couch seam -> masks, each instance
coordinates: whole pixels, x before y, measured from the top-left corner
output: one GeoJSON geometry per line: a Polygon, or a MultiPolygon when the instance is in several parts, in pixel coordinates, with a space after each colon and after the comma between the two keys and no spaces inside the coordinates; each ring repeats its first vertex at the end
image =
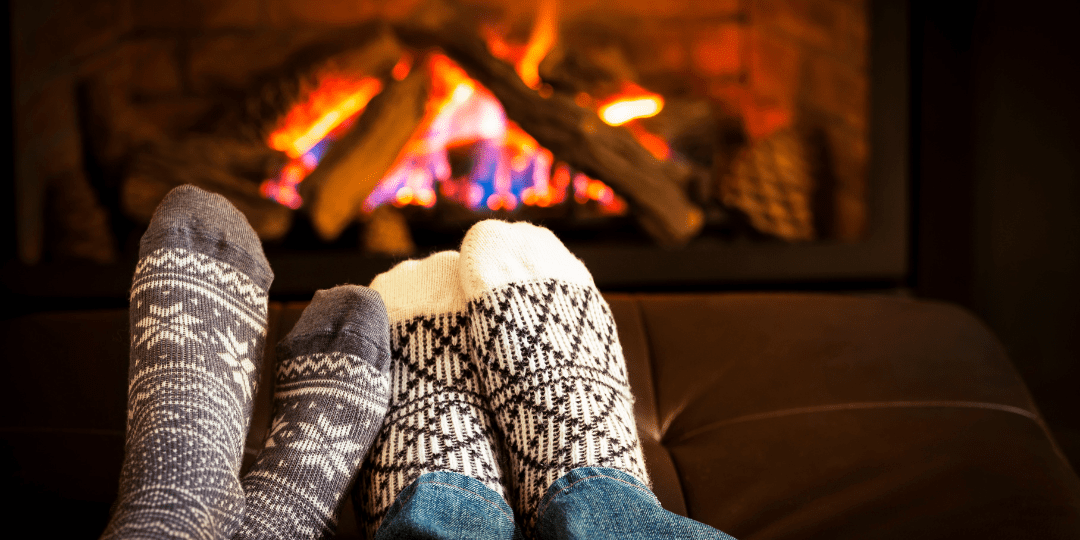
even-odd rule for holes
{"type": "Polygon", "coordinates": [[[1016,406],[985,402],[946,400],[902,401],[860,402],[798,407],[745,415],[730,419],[714,422],[686,432],[671,442],[672,444],[684,441],[711,430],[734,424],[806,414],[858,410],[905,408],[959,408],[993,410],[1019,415],[1031,420],[1042,428],[1044,424],[1038,414],[1016,406]]]}
{"type": "MultiPolygon", "coordinates": [[[[688,513],[687,496],[679,467],[666,443],[667,426],[660,421],[659,399],[657,389],[657,372],[652,340],[647,321],[644,315],[639,294],[633,294],[632,298],[636,316],[641,326],[645,347],[651,386],[650,391],[654,415],[652,419],[660,431],[657,443],[666,455],[674,471],[674,475],[680,495],[683,507],[688,513]]],[[[653,482],[650,474],[650,484],[653,482]]]]}

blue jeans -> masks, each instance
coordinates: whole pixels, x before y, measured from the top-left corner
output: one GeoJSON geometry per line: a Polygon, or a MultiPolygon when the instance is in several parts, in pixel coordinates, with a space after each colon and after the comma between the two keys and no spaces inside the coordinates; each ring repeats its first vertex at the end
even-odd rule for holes
{"type": "MultiPolygon", "coordinates": [[[[603,468],[585,467],[572,470],[552,484],[539,506],[535,537],[542,540],[587,539],[657,539],[662,538],[735,540],[730,536],[711,527],[664,510],[652,492],[634,477],[618,470],[603,468]]],[[[426,473],[400,493],[377,532],[374,540],[409,539],[520,539],[524,536],[509,505],[496,493],[474,478],[451,472],[426,473]]]]}

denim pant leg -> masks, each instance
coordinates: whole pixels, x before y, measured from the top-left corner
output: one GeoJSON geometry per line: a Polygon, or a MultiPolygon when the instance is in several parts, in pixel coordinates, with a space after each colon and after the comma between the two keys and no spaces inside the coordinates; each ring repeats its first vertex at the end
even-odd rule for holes
{"type": "Polygon", "coordinates": [[[498,494],[476,479],[453,472],[441,471],[423,474],[400,493],[375,534],[375,540],[408,539],[454,540],[459,539],[496,540],[520,540],[522,536],[516,524],[512,509],[498,494]]]}
{"type": "Polygon", "coordinates": [[[599,539],[705,539],[734,540],[731,536],[706,525],[663,509],[651,490],[631,475],[609,468],[585,467],[573,470],[559,479],[550,487],[539,505],[535,535],[540,540],[599,539]]]}
{"type": "MultiPolygon", "coordinates": [[[[573,470],[553,483],[539,505],[535,536],[539,540],[600,539],[705,539],[734,540],[731,536],[706,525],[664,510],[652,492],[637,479],[621,471],[605,468],[586,467],[573,470]]],[[[375,540],[408,540],[419,539],[442,540],[468,539],[489,540],[521,540],[523,536],[510,507],[499,495],[477,480],[460,474],[445,471],[424,474],[403,490],[389,510],[375,536],[375,540]]]]}

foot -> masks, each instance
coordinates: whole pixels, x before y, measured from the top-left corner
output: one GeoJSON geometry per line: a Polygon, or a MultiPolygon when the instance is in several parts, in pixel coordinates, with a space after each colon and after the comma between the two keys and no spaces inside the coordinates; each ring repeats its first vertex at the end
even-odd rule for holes
{"type": "Polygon", "coordinates": [[[143,238],[130,296],[131,346],[125,455],[120,480],[120,492],[103,538],[138,536],[208,538],[227,538],[235,532],[246,504],[238,476],[264,347],[267,324],[267,292],[273,277],[257,237],[242,214],[224,198],[188,185],[173,189],[159,205],[143,238]]]}
{"type": "Polygon", "coordinates": [[[461,280],[469,305],[469,326],[480,371],[498,427],[505,435],[514,486],[515,507],[528,532],[535,522],[536,507],[552,482],[578,467],[604,467],[622,470],[649,484],[636,426],[626,367],[610,310],[583,264],[573,256],[549,230],[534,225],[490,220],[475,225],[466,235],[461,248],[461,280]]]}
{"type": "Polygon", "coordinates": [[[370,286],[382,295],[387,307],[391,330],[391,398],[384,425],[363,467],[354,498],[370,539],[401,491],[427,472],[450,471],[477,479],[501,495],[503,491],[495,450],[495,437],[478,376],[478,371],[468,352],[466,307],[458,279],[458,253],[442,252],[419,261],[408,261],[377,277],[370,286]]]}
{"type": "Polygon", "coordinates": [[[241,529],[234,538],[271,539],[306,539],[327,538],[335,532],[339,507],[360,464],[382,424],[389,395],[389,341],[386,311],[378,294],[364,286],[342,286],[317,292],[293,329],[278,346],[273,422],[266,444],[242,482],[248,504],[241,529]]]}

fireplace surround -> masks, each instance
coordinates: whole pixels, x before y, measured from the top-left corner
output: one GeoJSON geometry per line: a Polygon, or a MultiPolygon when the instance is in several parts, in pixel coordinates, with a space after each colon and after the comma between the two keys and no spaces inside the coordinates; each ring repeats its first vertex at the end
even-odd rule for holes
{"type": "MultiPolygon", "coordinates": [[[[605,219],[606,228],[580,226],[557,231],[605,289],[666,289],[793,286],[828,283],[887,285],[901,283],[907,273],[908,39],[907,6],[901,2],[837,0],[743,1],[683,2],[648,7],[631,2],[610,14],[612,20],[640,21],[641,43],[624,51],[645,83],[662,94],[688,96],[715,104],[764,103],[754,116],[743,114],[744,131],[754,132],[770,122],[770,111],[791,116],[791,107],[804,107],[801,116],[815,119],[834,151],[857,156],[835,158],[839,188],[827,205],[851,210],[817,228],[822,232],[811,241],[785,241],[726,221],[677,246],[656,245],[628,216],[605,219]],[[863,83],[834,68],[850,63],[842,51],[853,42],[863,48],[863,83]],[[808,97],[783,90],[788,72],[802,73],[818,86],[808,97]],[[790,52],[790,43],[809,43],[812,54],[790,52]],[[862,42],[853,27],[852,19],[862,17],[862,42]],[[675,70],[685,76],[663,76],[675,70]]],[[[126,100],[112,115],[112,129],[133,111],[141,120],[134,125],[175,136],[199,122],[214,105],[251,93],[260,75],[281,72],[282,61],[330,37],[345,35],[374,21],[404,21],[417,6],[374,2],[251,0],[152,3],[130,0],[91,2],[83,8],[62,0],[41,8],[15,1],[12,22],[17,171],[15,181],[17,258],[3,272],[11,288],[30,295],[122,297],[141,224],[124,214],[119,203],[122,177],[104,157],[131,151],[141,135],[128,124],[120,137],[94,126],[89,87],[104,84],[119,87],[126,100]],[[92,283],[83,287],[53,286],[50,282],[75,268],[92,283]]],[[[298,297],[341,282],[365,282],[402,256],[365,253],[358,246],[364,227],[353,224],[333,241],[320,240],[302,216],[282,239],[267,242],[267,254],[277,274],[273,294],[298,297]]],[[[412,232],[417,252],[453,248],[463,227],[412,232]]],[[[564,28],[580,25],[598,8],[587,2],[561,11],[564,28]]],[[[514,219],[516,215],[495,212],[484,215],[514,219]]]]}

